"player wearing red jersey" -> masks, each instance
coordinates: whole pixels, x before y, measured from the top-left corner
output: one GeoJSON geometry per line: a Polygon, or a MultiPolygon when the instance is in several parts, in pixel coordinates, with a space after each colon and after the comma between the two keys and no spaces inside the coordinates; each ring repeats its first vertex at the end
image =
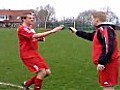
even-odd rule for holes
{"type": "Polygon", "coordinates": [[[113,24],[109,22],[104,22],[106,21],[106,17],[105,13],[100,11],[101,12],[97,11],[99,12],[94,12],[92,15],[92,23],[93,25],[96,29],[97,30],[92,33],[88,33],[83,31],[78,31],[74,28],[72,27],[68,28],[78,36],[88,40],[92,41],[92,58],[93,62],[97,67],[98,72],[99,80],[100,85],[103,87],[103,90],[114,90],[114,86],[118,83],[118,65],[119,67],[118,60],[119,56],[118,43],[117,34],[115,28],[116,26],[113,24]]]}
{"type": "Polygon", "coordinates": [[[35,77],[34,75],[30,80],[25,81],[23,84],[23,90],[29,90],[29,85],[30,87],[33,83],[34,85],[34,90],[41,90],[42,84],[42,82],[45,76],[48,76],[51,72],[48,66],[45,61],[38,52],[38,42],[39,40],[43,40],[44,42],[44,37],[45,37],[51,34],[59,31],[63,29],[63,27],[61,26],[57,27],[52,30],[41,33],[35,33],[34,29],[30,28],[32,27],[30,26],[34,24],[34,16],[29,14],[23,17],[22,18],[23,23],[22,24],[17,30],[18,34],[19,44],[20,57],[25,66],[27,67],[30,72],[35,73],[35,77]]]}

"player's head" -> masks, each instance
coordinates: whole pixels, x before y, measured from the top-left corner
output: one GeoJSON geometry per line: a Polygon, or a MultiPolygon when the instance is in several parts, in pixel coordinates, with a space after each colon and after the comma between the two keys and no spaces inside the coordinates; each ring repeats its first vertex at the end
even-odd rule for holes
{"type": "Polygon", "coordinates": [[[34,24],[34,16],[30,14],[28,14],[22,17],[21,18],[23,23],[29,26],[34,24]]]}
{"type": "Polygon", "coordinates": [[[95,11],[97,12],[93,12],[91,16],[92,20],[92,25],[95,26],[99,25],[101,23],[106,21],[106,13],[101,11],[95,11]]]}

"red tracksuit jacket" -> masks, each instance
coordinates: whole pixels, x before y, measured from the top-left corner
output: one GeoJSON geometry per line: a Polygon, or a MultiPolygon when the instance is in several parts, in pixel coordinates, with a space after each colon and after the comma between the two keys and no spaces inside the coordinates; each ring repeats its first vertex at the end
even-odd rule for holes
{"type": "Polygon", "coordinates": [[[78,36],[88,40],[92,41],[92,57],[93,63],[97,65],[98,64],[104,65],[108,63],[113,62],[117,60],[118,60],[119,56],[118,43],[118,41],[117,34],[115,30],[115,26],[113,25],[106,24],[102,24],[97,26],[95,31],[91,33],[89,33],[82,31],[77,31],[76,34],[78,36]]]}

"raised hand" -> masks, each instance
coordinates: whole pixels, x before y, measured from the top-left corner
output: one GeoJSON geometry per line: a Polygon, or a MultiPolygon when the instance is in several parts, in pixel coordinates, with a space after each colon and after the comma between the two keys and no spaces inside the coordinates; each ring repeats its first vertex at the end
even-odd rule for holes
{"type": "Polygon", "coordinates": [[[73,32],[71,33],[76,33],[77,31],[75,28],[71,27],[67,28],[73,32]]]}
{"type": "Polygon", "coordinates": [[[59,25],[61,26],[56,27],[52,30],[50,30],[54,33],[64,29],[64,25],[59,25]]]}

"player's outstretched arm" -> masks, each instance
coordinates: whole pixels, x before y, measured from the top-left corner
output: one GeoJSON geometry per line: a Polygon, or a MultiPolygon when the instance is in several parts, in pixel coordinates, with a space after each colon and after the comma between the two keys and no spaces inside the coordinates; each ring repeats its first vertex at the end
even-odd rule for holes
{"type": "Polygon", "coordinates": [[[49,31],[48,31],[41,33],[37,33],[33,35],[33,38],[36,38],[45,37],[53,33],[55,33],[62,30],[64,27],[65,26],[59,26],[55,28],[49,31]]]}
{"type": "Polygon", "coordinates": [[[73,32],[71,33],[74,33],[78,36],[85,39],[92,41],[93,39],[94,33],[96,32],[91,32],[93,33],[89,32],[91,33],[80,30],[78,30],[72,27],[69,27],[69,30],[73,32]]]}
{"type": "Polygon", "coordinates": [[[76,33],[77,31],[75,28],[71,27],[69,27],[69,31],[70,29],[72,33],[76,33]]]}

